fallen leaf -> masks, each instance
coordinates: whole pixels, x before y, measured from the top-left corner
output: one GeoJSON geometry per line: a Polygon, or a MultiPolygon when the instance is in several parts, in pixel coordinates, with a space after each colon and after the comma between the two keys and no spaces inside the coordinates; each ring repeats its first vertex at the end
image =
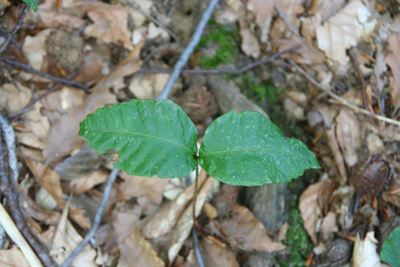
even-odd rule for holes
{"type": "Polygon", "coordinates": [[[203,254],[202,256],[206,266],[215,266],[238,267],[240,266],[236,259],[235,254],[229,249],[218,244],[212,241],[214,240],[213,236],[206,236],[201,240],[200,247],[202,248],[203,254]]]}
{"type": "Polygon", "coordinates": [[[30,66],[34,69],[40,71],[47,71],[42,69],[45,58],[47,54],[46,45],[46,40],[53,30],[51,29],[47,29],[40,32],[34,36],[26,36],[24,43],[22,47],[22,51],[28,60],[30,66]]]}
{"type": "Polygon", "coordinates": [[[353,203],[354,187],[350,186],[341,186],[334,191],[331,196],[329,206],[331,210],[335,213],[340,215],[338,222],[341,229],[349,229],[352,225],[354,220],[353,209],[353,203]]]}
{"type": "Polygon", "coordinates": [[[30,267],[30,265],[26,260],[23,254],[20,250],[19,248],[15,247],[11,249],[4,249],[0,250],[0,266],[9,267],[14,267],[12,266],[19,267],[30,267]]]}
{"type": "Polygon", "coordinates": [[[393,104],[396,110],[400,107],[400,40],[397,34],[395,34],[388,37],[389,46],[392,52],[387,55],[385,60],[387,64],[390,68],[393,75],[394,76],[389,78],[389,85],[391,93],[392,104],[393,104]]]}
{"type": "Polygon", "coordinates": [[[334,212],[330,211],[329,211],[327,215],[323,219],[321,227],[322,237],[324,240],[328,240],[330,234],[338,232],[339,230],[336,223],[336,215],[334,212]]]}
{"type": "Polygon", "coordinates": [[[370,13],[365,5],[360,0],[356,0],[350,2],[342,9],[323,24],[316,27],[316,32],[318,47],[326,53],[326,56],[332,60],[338,61],[341,65],[345,65],[349,60],[348,56],[346,56],[346,50],[352,46],[356,46],[362,36],[371,32],[377,21],[367,22],[367,19],[370,15],[370,13]]]}
{"type": "Polygon", "coordinates": [[[261,37],[260,35],[261,42],[267,42],[268,40],[268,35],[270,28],[274,10],[274,5],[272,1],[258,0],[249,0],[246,5],[247,9],[252,12],[256,19],[255,20],[256,24],[257,24],[261,31],[261,37]]]}
{"type": "Polygon", "coordinates": [[[90,25],[85,28],[84,33],[89,36],[98,38],[106,43],[116,43],[121,42],[127,47],[132,47],[131,38],[131,33],[128,28],[128,21],[129,11],[122,7],[118,6],[111,5],[98,1],[87,1],[83,3],[83,8],[87,13],[90,18],[95,24],[90,25]]]}
{"type": "Polygon", "coordinates": [[[47,191],[42,185],[36,192],[35,197],[35,201],[38,205],[47,210],[52,210],[56,208],[58,204],[57,203],[54,199],[47,191]]]}
{"type": "Polygon", "coordinates": [[[129,90],[134,94],[136,98],[141,99],[154,99],[159,96],[159,95],[163,90],[171,74],[161,73],[157,74],[138,74],[134,75],[129,85],[129,90]]]}
{"type": "Polygon", "coordinates": [[[216,10],[215,13],[215,21],[220,24],[230,24],[234,23],[242,17],[245,13],[245,9],[244,4],[242,1],[238,0],[228,0],[230,1],[226,1],[226,6],[225,6],[221,9],[216,10]]]}
{"type": "Polygon", "coordinates": [[[302,40],[295,36],[290,39],[278,39],[272,43],[277,46],[279,51],[282,51],[288,49],[297,45],[301,45],[300,48],[292,52],[283,55],[284,58],[290,57],[296,62],[300,64],[316,64],[324,62],[325,57],[322,52],[309,45],[305,44],[302,40]]]}
{"type": "Polygon", "coordinates": [[[168,32],[161,27],[157,27],[153,22],[150,22],[149,25],[148,29],[148,33],[146,37],[146,40],[152,40],[157,38],[161,38],[163,44],[164,43],[168,43],[170,40],[170,36],[168,32]]]}
{"type": "Polygon", "coordinates": [[[300,25],[300,21],[297,16],[303,13],[304,13],[303,1],[301,0],[272,0],[281,17],[288,23],[290,28],[297,29],[300,25]]]}
{"type": "Polygon", "coordinates": [[[212,177],[208,177],[204,183],[204,184],[200,189],[197,196],[195,208],[195,215],[193,215],[193,204],[191,203],[187,207],[183,213],[180,217],[176,225],[172,238],[171,244],[168,250],[168,258],[170,262],[173,262],[178,254],[188,236],[189,236],[193,226],[194,221],[193,220],[193,216],[197,217],[200,213],[207,196],[213,185],[216,179],[212,177]]]}
{"type": "Polygon", "coordinates": [[[340,149],[339,144],[336,137],[335,132],[334,130],[336,125],[335,125],[331,127],[333,128],[327,128],[325,131],[330,149],[338,169],[339,175],[340,175],[339,180],[342,185],[346,184],[348,177],[347,170],[345,165],[344,158],[340,149]]]}
{"type": "Polygon", "coordinates": [[[150,243],[141,235],[139,231],[135,230],[120,243],[118,245],[121,255],[121,262],[123,267],[137,266],[156,267],[164,267],[165,265],[164,261],[158,257],[156,252],[152,249],[150,243]]]}
{"type": "MultiPolygon", "coordinates": [[[[120,3],[124,4],[129,11],[133,22],[136,28],[142,25],[147,19],[147,17],[141,12],[137,9],[132,6],[130,6],[128,0],[124,0],[120,3]]],[[[151,9],[153,6],[153,2],[150,0],[132,0],[135,4],[139,6],[141,9],[149,14],[151,13],[151,9]]]]}
{"type": "Polygon", "coordinates": [[[299,201],[299,210],[302,218],[304,227],[310,237],[312,241],[316,246],[317,242],[317,235],[316,228],[318,221],[322,215],[322,210],[325,206],[328,200],[329,196],[329,192],[330,182],[327,178],[327,175],[324,175],[320,181],[307,187],[307,188],[301,195],[299,201]]]}
{"type": "Polygon", "coordinates": [[[95,186],[99,184],[103,183],[108,180],[109,175],[110,174],[102,170],[95,170],[83,177],[72,180],[69,187],[73,188],[73,193],[76,194],[81,194],[91,189],[95,186]]]}
{"type": "Polygon", "coordinates": [[[149,196],[152,202],[157,205],[161,204],[163,197],[164,188],[170,179],[161,179],[156,176],[150,177],[132,176],[128,175],[124,172],[120,172],[120,177],[125,181],[117,185],[122,194],[125,200],[129,200],[133,197],[149,196]]]}
{"type": "MultiPolygon", "coordinates": [[[[183,212],[188,203],[193,197],[195,185],[193,183],[188,187],[180,194],[173,200],[167,203],[144,227],[142,231],[146,238],[155,238],[163,235],[171,231],[177,220],[183,212]]],[[[199,189],[206,179],[207,175],[205,171],[201,171],[199,175],[199,179],[198,183],[199,189]]]]}
{"type": "MultiPolygon", "coordinates": [[[[61,265],[81,242],[83,239],[72,225],[67,218],[69,202],[65,207],[59,224],[54,237],[53,244],[52,248],[49,254],[57,264],[61,265]]],[[[83,247],[83,248],[79,254],[75,258],[72,263],[73,266],[98,267],[97,266],[94,261],[96,255],[96,251],[88,244],[83,247]]]]}
{"type": "Polygon", "coordinates": [[[249,209],[243,206],[235,205],[232,211],[232,218],[224,220],[220,225],[226,230],[227,238],[231,246],[250,252],[255,250],[258,251],[265,251],[270,252],[283,250],[286,246],[278,242],[273,242],[269,236],[267,235],[267,231],[264,226],[254,215],[249,209]]]}
{"type": "Polygon", "coordinates": [[[245,22],[243,18],[240,22],[240,32],[242,39],[241,49],[246,55],[251,56],[256,59],[260,54],[260,47],[258,41],[256,37],[249,28],[246,22],[245,22]]]}
{"type": "Polygon", "coordinates": [[[346,163],[348,167],[354,166],[358,161],[358,152],[361,147],[361,131],[359,122],[353,111],[345,108],[342,108],[336,118],[336,136],[344,157],[346,163]]]}
{"type": "Polygon", "coordinates": [[[352,261],[352,267],[381,267],[381,262],[380,257],[377,252],[377,244],[378,242],[374,236],[374,231],[366,233],[364,240],[361,240],[359,232],[357,235],[356,240],[354,245],[352,261]]]}

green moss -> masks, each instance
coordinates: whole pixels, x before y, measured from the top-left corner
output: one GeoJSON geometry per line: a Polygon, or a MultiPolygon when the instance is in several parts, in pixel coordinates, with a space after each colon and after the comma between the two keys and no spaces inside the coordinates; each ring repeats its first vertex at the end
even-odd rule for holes
{"type": "Polygon", "coordinates": [[[215,55],[211,57],[201,56],[200,61],[200,65],[202,69],[206,69],[217,68],[221,64],[226,64],[231,63],[235,61],[238,49],[238,45],[240,41],[239,33],[237,27],[234,25],[216,25],[213,21],[208,24],[216,27],[202,37],[196,49],[199,50],[203,47],[207,46],[211,42],[215,42],[218,46],[215,55]]]}

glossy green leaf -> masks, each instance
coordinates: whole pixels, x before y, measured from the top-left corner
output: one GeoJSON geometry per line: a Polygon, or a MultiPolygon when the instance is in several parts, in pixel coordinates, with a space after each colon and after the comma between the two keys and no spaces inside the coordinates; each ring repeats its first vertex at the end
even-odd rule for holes
{"type": "Polygon", "coordinates": [[[30,8],[36,12],[37,12],[38,9],[37,0],[23,0],[23,2],[25,2],[30,8]]]}
{"type": "Polygon", "coordinates": [[[222,116],[217,119],[208,127],[202,140],[198,161],[200,165],[208,174],[225,183],[236,185],[254,186],[269,183],[287,182],[303,174],[306,169],[313,168],[319,168],[318,163],[313,153],[299,140],[284,138],[279,128],[268,119],[257,112],[246,111],[237,115],[234,110],[222,116]]]}
{"type": "Polygon", "coordinates": [[[394,267],[400,267],[400,226],[393,230],[383,245],[381,253],[381,260],[382,260],[388,263],[394,267]]]}
{"type": "Polygon", "coordinates": [[[79,135],[86,139],[91,147],[95,148],[99,154],[118,154],[118,161],[113,165],[117,169],[124,170],[129,174],[150,177],[157,174],[160,178],[184,177],[193,171],[196,167],[196,161],[194,156],[197,152],[197,130],[193,123],[184,112],[180,106],[168,100],[132,100],[132,101],[114,105],[96,110],[95,114],[89,114],[85,120],[80,123],[79,135]]]}

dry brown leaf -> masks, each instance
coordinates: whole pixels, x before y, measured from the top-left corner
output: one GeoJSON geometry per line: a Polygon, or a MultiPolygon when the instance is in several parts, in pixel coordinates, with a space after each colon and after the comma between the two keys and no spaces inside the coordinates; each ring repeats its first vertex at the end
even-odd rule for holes
{"type": "Polygon", "coordinates": [[[260,38],[261,42],[267,42],[268,40],[268,35],[270,28],[274,10],[274,5],[272,1],[258,0],[249,0],[246,5],[247,9],[253,13],[256,19],[255,21],[261,31],[261,35],[260,38]]]}
{"type": "Polygon", "coordinates": [[[226,1],[226,6],[225,6],[221,9],[216,10],[215,13],[215,21],[220,24],[230,24],[234,23],[242,17],[245,13],[244,3],[242,1],[238,0],[228,0],[230,1],[226,1]]]}
{"type": "MultiPolygon", "coordinates": [[[[191,203],[186,209],[180,217],[176,225],[172,238],[171,244],[168,250],[168,258],[170,262],[173,262],[178,254],[182,246],[189,235],[192,229],[194,221],[193,220],[193,207],[191,203]]],[[[208,177],[208,179],[206,180],[198,193],[196,201],[195,210],[195,215],[197,218],[200,213],[207,196],[213,185],[216,179],[212,177],[208,177]]]]}
{"type": "Polygon", "coordinates": [[[381,262],[380,257],[377,252],[377,244],[378,242],[374,236],[374,232],[368,232],[363,240],[360,239],[360,235],[358,232],[354,246],[353,252],[352,263],[351,267],[381,267],[381,262]]]}
{"type": "Polygon", "coordinates": [[[394,76],[389,78],[389,85],[391,93],[392,104],[393,104],[396,110],[400,107],[400,40],[397,34],[395,34],[388,37],[389,48],[393,51],[387,55],[385,60],[387,64],[390,68],[393,75],[394,76]]]}
{"type": "Polygon", "coordinates": [[[240,22],[240,32],[242,39],[241,49],[246,55],[251,56],[256,59],[260,54],[260,47],[258,41],[256,37],[249,28],[247,24],[243,18],[240,22]]]}
{"type": "MultiPolygon", "coordinates": [[[[132,18],[133,24],[134,22],[135,27],[138,27],[142,25],[147,19],[147,17],[141,12],[135,8],[130,6],[131,5],[127,4],[126,7],[129,11],[132,18]]],[[[136,5],[140,6],[142,10],[143,10],[149,14],[151,13],[151,9],[153,5],[153,2],[149,0],[132,0],[136,5]]],[[[120,3],[124,4],[125,0],[120,3]]]]}
{"type": "Polygon", "coordinates": [[[231,243],[231,246],[239,248],[243,250],[250,251],[266,251],[270,252],[277,251],[285,249],[286,246],[278,242],[273,242],[267,234],[267,231],[264,226],[254,215],[248,208],[236,204],[233,208],[232,213],[233,215],[231,219],[223,221],[221,225],[226,231],[228,235],[227,236],[228,241],[231,243]]]}
{"type": "Polygon", "coordinates": [[[358,161],[358,152],[361,147],[361,131],[359,122],[353,111],[345,108],[342,108],[336,118],[336,134],[337,140],[341,148],[346,163],[348,167],[354,166],[358,161]]]}
{"type": "Polygon", "coordinates": [[[334,212],[330,211],[329,211],[327,215],[323,219],[321,227],[322,237],[325,240],[327,240],[330,234],[338,232],[339,230],[336,223],[336,215],[334,212]]]}
{"type": "Polygon", "coordinates": [[[322,52],[309,45],[305,44],[302,40],[295,36],[290,39],[280,39],[273,42],[273,44],[277,46],[279,51],[285,50],[297,45],[301,45],[301,47],[295,51],[283,55],[283,57],[290,57],[296,62],[300,64],[316,64],[324,62],[325,58],[322,52]]]}
{"type": "Polygon", "coordinates": [[[138,74],[134,76],[130,82],[129,86],[129,90],[134,94],[136,98],[141,99],[154,99],[159,96],[159,95],[163,90],[169,78],[170,74],[162,73],[156,74],[138,74]]]}
{"type": "Polygon", "coordinates": [[[131,33],[128,28],[128,21],[129,11],[122,7],[118,6],[111,5],[98,1],[88,1],[83,3],[83,8],[87,13],[90,18],[95,24],[90,25],[85,28],[84,33],[89,36],[98,38],[106,43],[116,43],[121,42],[127,47],[132,47],[131,38],[131,33]]]}
{"type": "Polygon", "coordinates": [[[300,26],[300,21],[297,16],[303,13],[304,13],[303,0],[272,0],[281,17],[289,24],[291,28],[296,29],[300,26]]]}
{"type": "MultiPolygon", "coordinates": [[[[155,238],[170,232],[170,231],[176,223],[177,218],[181,215],[188,202],[192,199],[195,185],[193,183],[188,187],[180,194],[173,200],[169,202],[147,223],[143,229],[143,233],[145,237],[150,238],[155,238]]],[[[201,171],[199,175],[199,187],[203,184],[207,176],[206,171],[201,171]]]]}
{"type": "Polygon", "coordinates": [[[328,200],[329,196],[329,192],[330,182],[327,177],[323,177],[320,181],[316,183],[309,186],[301,195],[299,201],[299,210],[304,223],[304,227],[311,239],[315,245],[318,243],[317,240],[316,226],[318,221],[322,215],[322,210],[325,206],[328,200]]]}
{"type": "Polygon", "coordinates": [[[113,220],[112,224],[113,228],[113,237],[115,241],[119,244],[120,243],[132,233],[130,232],[136,231],[137,227],[137,223],[139,220],[142,213],[142,209],[139,205],[135,205],[134,209],[127,209],[123,206],[118,206],[113,212],[113,220]]]}
{"type": "MultiPolygon", "coordinates": [[[[64,209],[61,219],[56,231],[53,242],[52,248],[49,254],[57,264],[61,265],[81,242],[83,239],[72,225],[67,218],[69,202],[64,209]]],[[[97,267],[97,264],[95,264],[94,260],[96,256],[96,251],[87,243],[71,264],[74,266],[97,267]]]]}
{"type": "MultiPolygon", "coordinates": [[[[54,225],[50,225],[46,230],[43,230],[41,224],[40,224],[35,220],[31,218],[30,217],[27,221],[27,225],[30,230],[36,238],[41,243],[49,250],[51,249],[55,233],[57,229],[58,228],[54,225]]],[[[60,215],[61,217],[61,212],[60,215]]]]}
{"type": "Polygon", "coordinates": [[[51,29],[47,29],[40,32],[34,36],[26,36],[22,49],[25,56],[28,60],[29,64],[33,69],[41,71],[46,71],[42,69],[45,58],[47,54],[46,45],[46,40],[53,30],[51,29]]]}
{"type": "Polygon", "coordinates": [[[240,266],[236,259],[235,254],[229,249],[218,244],[213,242],[214,238],[213,236],[205,236],[201,241],[200,246],[203,252],[203,259],[205,263],[205,266],[215,266],[234,267],[238,267],[240,266]]]}
{"type": "Polygon", "coordinates": [[[148,32],[146,38],[146,40],[153,40],[157,38],[160,38],[163,44],[164,43],[169,43],[170,41],[170,36],[168,32],[164,29],[162,27],[158,27],[152,22],[149,23],[148,32]]]}
{"type": "Polygon", "coordinates": [[[313,19],[315,19],[318,23],[318,24],[325,21],[330,17],[335,14],[339,11],[346,5],[346,1],[344,0],[314,0],[311,5],[307,11],[307,13],[314,16],[313,19]]]}
{"type": "Polygon", "coordinates": [[[0,266],[5,267],[30,267],[30,265],[26,260],[23,254],[20,250],[19,248],[15,247],[11,249],[4,249],[0,250],[0,266]]]}
{"type": "Polygon", "coordinates": [[[28,88],[21,85],[20,84],[18,88],[22,90],[20,92],[13,84],[9,83],[5,83],[0,86],[0,108],[5,109],[10,113],[10,112],[14,112],[19,110],[25,107],[31,99],[31,92],[28,88]]]}
{"type": "Polygon", "coordinates": [[[334,128],[335,130],[335,126],[331,127],[333,128],[329,128],[325,130],[325,131],[330,149],[332,153],[336,164],[338,169],[339,175],[340,175],[339,180],[342,185],[346,184],[347,180],[348,180],[348,176],[342,153],[340,150],[338,142],[335,133],[334,128]]]}
{"type": "Polygon", "coordinates": [[[346,55],[346,50],[352,46],[356,46],[359,39],[364,35],[368,35],[373,29],[377,21],[367,22],[367,19],[370,15],[370,13],[365,5],[360,0],[356,0],[350,2],[342,9],[323,24],[316,27],[316,34],[318,43],[318,47],[326,53],[326,56],[332,60],[338,61],[341,65],[345,65],[350,60],[346,55]]]}
{"type": "Polygon", "coordinates": [[[164,188],[170,179],[161,179],[156,176],[150,177],[132,176],[128,175],[124,172],[120,172],[120,176],[125,182],[120,183],[118,187],[122,194],[125,200],[129,200],[133,197],[149,196],[152,202],[157,205],[161,204],[163,197],[164,188]]]}
{"type": "Polygon", "coordinates": [[[135,72],[140,68],[139,62],[141,46],[139,43],[134,49],[118,66],[116,66],[110,74],[102,79],[92,90],[91,94],[86,100],[84,106],[80,106],[70,109],[67,113],[62,115],[60,119],[55,123],[51,127],[48,138],[49,144],[43,152],[43,155],[46,160],[46,164],[53,161],[57,161],[63,157],[70,154],[74,149],[80,147],[84,144],[84,140],[78,136],[80,121],[86,118],[87,114],[94,112],[98,108],[102,107],[106,105],[117,103],[115,95],[108,93],[108,89],[112,86],[113,81],[118,78],[133,74],[135,72]]]}
{"type": "Polygon", "coordinates": [[[95,170],[81,178],[78,178],[71,181],[70,186],[73,190],[74,194],[80,194],[85,192],[91,189],[95,186],[99,184],[103,183],[108,180],[109,175],[110,174],[102,170],[95,170]]]}
{"type": "Polygon", "coordinates": [[[121,255],[121,262],[122,267],[138,266],[155,267],[164,267],[165,265],[164,261],[158,257],[156,252],[152,249],[149,242],[141,235],[139,231],[135,230],[120,243],[118,245],[121,255]]]}

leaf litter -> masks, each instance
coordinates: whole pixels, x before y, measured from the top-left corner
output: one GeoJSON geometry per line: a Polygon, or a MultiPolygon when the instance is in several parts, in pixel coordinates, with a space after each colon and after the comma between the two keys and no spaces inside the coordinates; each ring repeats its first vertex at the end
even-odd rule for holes
{"type": "MultiPolygon", "coordinates": [[[[357,67],[364,76],[368,109],[374,113],[399,121],[399,13],[388,5],[371,1],[287,0],[228,0],[217,11],[205,31],[213,31],[217,24],[237,32],[235,55],[230,63],[222,63],[219,67],[235,68],[264,59],[273,53],[298,45],[299,49],[286,54],[269,65],[262,65],[248,76],[225,80],[220,77],[183,74],[170,97],[185,109],[200,131],[207,128],[215,117],[231,110],[263,110],[276,123],[275,113],[282,109],[288,116],[281,121],[301,128],[305,139],[323,167],[315,179],[304,178],[307,186],[293,194],[300,197],[296,205],[314,249],[309,255],[302,255],[302,262],[309,258],[308,266],[331,262],[340,257],[344,265],[352,260],[354,266],[381,266],[377,250],[380,246],[376,232],[362,230],[398,216],[400,183],[398,155],[399,127],[358,113],[327,97],[310,79],[306,79],[294,70],[290,58],[331,92],[359,107],[364,108],[362,85],[358,75],[357,67]],[[351,182],[357,174],[356,168],[368,157],[387,160],[392,171],[375,204],[374,196],[366,192],[360,199],[358,210],[354,210],[354,200],[358,191],[351,182]],[[283,105],[271,112],[269,100],[275,98],[267,84],[274,85],[285,92],[280,97],[283,105]],[[356,49],[357,63],[348,56],[348,48],[356,49]],[[355,242],[352,252],[343,242],[355,242]]],[[[200,0],[180,7],[169,1],[135,0],[130,5],[124,1],[86,1],[82,2],[46,0],[38,6],[38,13],[29,11],[23,22],[24,27],[2,56],[26,63],[31,67],[64,78],[76,70],[75,79],[92,87],[89,95],[76,88],[65,86],[38,100],[26,111],[14,118],[12,125],[16,132],[21,177],[31,183],[16,186],[20,204],[32,232],[50,250],[56,262],[61,263],[79,242],[85,229],[89,229],[112,164],[89,148],[77,134],[80,121],[97,108],[136,98],[154,98],[159,95],[169,77],[167,73],[139,73],[141,68],[172,68],[182,50],[160,23],[186,41],[196,21],[187,17],[198,16],[204,11],[200,0]],[[65,202],[71,194],[71,205],[65,202]],[[192,21],[183,26],[181,21],[192,21]]],[[[194,241],[190,234],[193,223],[191,204],[195,187],[173,179],[146,178],[120,173],[97,236],[98,246],[87,245],[75,262],[75,266],[97,266],[118,261],[118,266],[194,266],[196,262],[194,241]]],[[[211,266],[238,266],[256,262],[252,252],[270,252],[283,262],[293,253],[285,227],[291,227],[288,221],[279,233],[270,231],[262,218],[268,215],[247,208],[238,188],[230,189],[225,186],[206,197],[208,191],[214,192],[213,178],[200,172],[200,193],[196,208],[199,225],[200,250],[206,263],[211,266]]],[[[51,80],[1,64],[8,73],[2,72],[0,90],[0,108],[9,115],[25,108],[28,103],[55,85],[51,80]]],[[[12,244],[0,250],[0,261],[12,265],[25,266],[26,262],[20,251],[12,244]]],[[[15,23],[16,4],[5,1],[1,25],[9,33],[15,23]]],[[[189,62],[188,68],[201,69],[202,50],[189,62]]]]}

